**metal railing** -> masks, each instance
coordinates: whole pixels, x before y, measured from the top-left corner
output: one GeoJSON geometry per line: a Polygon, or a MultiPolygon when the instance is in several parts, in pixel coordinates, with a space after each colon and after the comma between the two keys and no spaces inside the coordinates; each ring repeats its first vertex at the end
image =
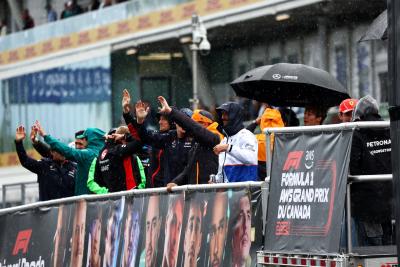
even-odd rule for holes
{"type": "Polygon", "coordinates": [[[14,204],[22,205],[38,201],[38,182],[26,182],[22,183],[2,184],[2,209],[14,204]]]}
{"type": "MultiPolygon", "coordinates": [[[[0,215],[32,209],[56,205],[64,203],[68,203],[83,199],[92,201],[122,196],[138,195],[142,194],[161,193],[167,193],[166,186],[161,188],[141,189],[134,189],[132,190],[106,194],[96,195],[84,195],[58,199],[54,200],[44,201],[38,202],[20,206],[7,208],[0,210],[0,215]]],[[[238,182],[236,183],[227,183],[211,184],[191,185],[177,186],[172,188],[172,192],[185,191],[195,190],[218,189],[230,189],[248,187],[257,187],[261,188],[264,182],[238,182]]]]}

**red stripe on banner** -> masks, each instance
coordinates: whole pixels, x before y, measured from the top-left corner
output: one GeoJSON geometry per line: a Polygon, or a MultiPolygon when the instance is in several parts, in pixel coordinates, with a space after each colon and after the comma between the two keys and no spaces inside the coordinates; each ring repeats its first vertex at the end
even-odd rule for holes
{"type": "Polygon", "coordinates": [[[288,263],[288,259],[286,258],[282,258],[282,264],[287,264],[288,263]]]}
{"type": "Polygon", "coordinates": [[[297,259],[293,258],[291,260],[291,264],[296,265],[297,265],[297,259]]]}
{"type": "Polygon", "coordinates": [[[320,266],[326,266],[326,261],[324,260],[320,260],[320,266]]]}
{"type": "Polygon", "coordinates": [[[273,263],[278,263],[278,257],[273,257],[273,263]]]}
{"type": "Polygon", "coordinates": [[[330,263],[330,267],[336,267],[336,262],[335,261],[331,261],[330,263]]]}
{"type": "Polygon", "coordinates": [[[269,256],[264,256],[264,263],[269,263],[269,256]]]}
{"type": "Polygon", "coordinates": [[[301,259],[300,263],[301,261],[301,265],[306,266],[307,264],[307,263],[306,259],[301,259]]]}
{"type": "Polygon", "coordinates": [[[134,178],[132,166],[131,161],[132,163],[132,157],[130,156],[125,158],[124,157],[123,163],[125,171],[126,187],[127,191],[136,187],[136,182],[134,178]]]}
{"type": "Polygon", "coordinates": [[[316,266],[316,260],[315,259],[311,259],[310,262],[311,267],[312,266],[316,266]]]}

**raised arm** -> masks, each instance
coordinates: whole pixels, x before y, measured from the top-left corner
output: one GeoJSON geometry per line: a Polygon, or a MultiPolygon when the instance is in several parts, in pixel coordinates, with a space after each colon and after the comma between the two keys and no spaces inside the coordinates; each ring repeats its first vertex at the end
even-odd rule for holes
{"type": "Polygon", "coordinates": [[[40,135],[44,138],[45,142],[50,146],[50,148],[55,150],[64,155],[66,159],[78,162],[83,160],[90,156],[90,152],[86,149],[82,149],[78,150],[79,149],[72,148],[53,137],[47,134],[42,126],[41,126],[39,121],[36,121],[35,126],[34,126],[37,130],[39,134],[40,135]]]}
{"type": "Polygon", "coordinates": [[[170,107],[164,97],[160,96],[159,95],[158,99],[163,108],[160,109],[160,113],[166,114],[170,116],[170,118],[178,124],[184,129],[192,134],[196,141],[202,144],[211,148],[220,143],[220,139],[218,135],[213,133],[205,128],[201,125],[190,118],[183,113],[176,109],[170,107]]]}
{"type": "Polygon", "coordinates": [[[37,131],[33,125],[31,128],[30,137],[32,144],[34,148],[42,157],[51,158],[50,148],[45,144],[36,138],[37,134],[37,131]]]}
{"type": "Polygon", "coordinates": [[[23,144],[23,140],[24,140],[26,136],[25,129],[23,126],[19,126],[16,130],[15,144],[18,157],[22,166],[34,173],[40,173],[44,170],[45,164],[28,156],[24,148],[23,144]]]}
{"type": "Polygon", "coordinates": [[[149,108],[146,104],[141,101],[138,101],[135,106],[137,127],[140,139],[145,143],[157,148],[163,149],[167,143],[171,140],[173,132],[161,133],[157,131],[148,130],[145,126],[144,122],[147,117],[149,112],[149,108]]]}

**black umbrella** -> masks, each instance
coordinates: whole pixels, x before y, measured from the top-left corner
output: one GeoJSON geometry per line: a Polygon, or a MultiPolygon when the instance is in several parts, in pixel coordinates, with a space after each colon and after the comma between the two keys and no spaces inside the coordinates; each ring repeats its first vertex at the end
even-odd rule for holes
{"type": "Polygon", "coordinates": [[[359,42],[371,40],[386,40],[387,38],[387,29],[388,25],[387,16],[387,10],[385,10],[375,19],[369,27],[365,34],[360,38],[359,42]]]}
{"type": "Polygon", "coordinates": [[[319,105],[327,107],[339,105],[341,101],[349,97],[345,88],[331,75],[327,72],[316,68],[300,64],[279,63],[274,65],[263,66],[252,70],[244,74],[232,82],[231,85],[238,96],[254,99],[263,102],[276,106],[295,106],[302,107],[308,105],[319,105]]]}

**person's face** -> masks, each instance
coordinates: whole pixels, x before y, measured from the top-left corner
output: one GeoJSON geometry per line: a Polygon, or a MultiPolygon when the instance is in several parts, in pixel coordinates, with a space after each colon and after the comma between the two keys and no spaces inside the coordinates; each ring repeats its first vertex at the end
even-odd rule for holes
{"type": "Polygon", "coordinates": [[[229,122],[229,114],[227,112],[223,110],[221,114],[221,118],[223,123],[223,126],[226,126],[229,122]]]}
{"type": "Polygon", "coordinates": [[[100,256],[99,252],[100,246],[101,226],[101,221],[98,219],[97,218],[94,222],[91,239],[91,253],[90,257],[91,261],[91,266],[100,266],[100,256]]]}
{"type": "Polygon", "coordinates": [[[72,258],[73,258],[72,263],[73,266],[81,266],[82,262],[84,246],[85,223],[86,215],[86,202],[82,201],[80,201],[77,205],[75,214],[73,240],[72,248],[73,253],[72,258]]]}
{"type": "Polygon", "coordinates": [[[75,139],[75,148],[78,149],[85,149],[87,146],[87,141],[84,137],[83,139],[75,139]]]}
{"type": "Polygon", "coordinates": [[[197,122],[199,123],[205,128],[206,128],[211,124],[207,122],[199,121],[201,122],[197,122]]]}
{"type": "Polygon", "coordinates": [[[54,253],[53,262],[54,266],[60,266],[58,265],[59,255],[60,249],[61,236],[64,230],[63,227],[63,214],[64,206],[60,206],[59,209],[58,217],[57,222],[57,227],[56,232],[54,238],[54,253]]]}
{"type": "Polygon", "coordinates": [[[159,123],[160,132],[168,131],[170,128],[169,122],[168,121],[164,116],[160,116],[159,123]]]}
{"type": "Polygon", "coordinates": [[[202,224],[202,216],[200,207],[196,204],[191,204],[189,209],[188,222],[186,228],[184,244],[184,266],[195,267],[197,266],[197,259],[200,249],[202,234],[201,226],[202,224]]]}
{"type": "Polygon", "coordinates": [[[145,245],[146,255],[145,259],[146,267],[155,266],[157,253],[157,247],[159,235],[160,227],[159,203],[159,196],[152,196],[149,198],[148,211],[146,217],[146,241],[145,245]]]}
{"type": "Polygon", "coordinates": [[[322,121],[322,119],[321,117],[317,117],[315,110],[310,108],[306,108],[304,114],[304,124],[305,126],[320,125],[322,121]]]}
{"type": "Polygon", "coordinates": [[[225,241],[227,229],[227,221],[226,212],[227,202],[227,198],[225,193],[217,193],[215,197],[215,203],[212,214],[210,233],[210,245],[209,243],[210,251],[210,265],[213,267],[217,267],[222,266],[222,261],[223,253],[225,245],[225,241]]]}
{"type": "Polygon", "coordinates": [[[177,124],[176,125],[177,135],[180,136],[184,136],[186,132],[182,127],[177,124]]]}
{"type": "Polygon", "coordinates": [[[167,261],[167,266],[172,267],[176,266],[176,261],[179,247],[179,243],[182,223],[183,211],[183,198],[178,198],[170,207],[166,220],[165,237],[164,252],[164,256],[167,261]]]}
{"type": "Polygon", "coordinates": [[[123,257],[123,266],[129,266],[129,246],[131,241],[130,238],[132,229],[131,224],[132,226],[132,216],[131,212],[128,212],[125,226],[124,235],[124,245],[123,252],[124,250],[123,257]]]}
{"type": "Polygon", "coordinates": [[[349,111],[345,113],[341,112],[339,112],[339,118],[341,121],[342,122],[351,122],[352,116],[353,111],[349,111]]]}
{"type": "Polygon", "coordinates": [[[246,258],[249,256],[251,244],[250,234],[251,226],[251,208],[249,199],[246,195],[240,199],[239,204],[239,213],[233,227],[232,252],[233,257],[240,267],[245,263],[246,258]]]}
{"type": "Polygon", "coordinates": [[[113,210],[107,222],[107,231],[105,243],[105,251],[104,255],[105,261],[106,266],[111,266],[112,262],[115,252],[115,245],[116,231],[117,213],[113,210]]]}
{"type": "Polygon", "coordinates": [[[63,162],[65,159],[65,157],[59,153],[55,151],[51,150],[51,155],[53,160],[59,162],[63,162]]]}

